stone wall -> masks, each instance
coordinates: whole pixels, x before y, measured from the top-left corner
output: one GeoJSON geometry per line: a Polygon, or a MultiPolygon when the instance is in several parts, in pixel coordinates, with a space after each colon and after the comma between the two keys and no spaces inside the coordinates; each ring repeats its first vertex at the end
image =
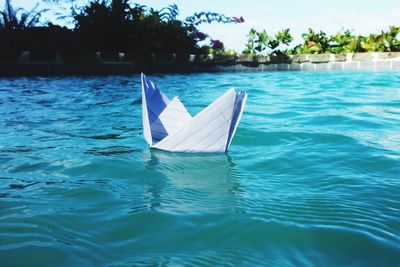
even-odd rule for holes
{"type": "Polygon", "coordinates": [[[64,75],[85,74],[89,75],[98,74],[102,75],[113,74],[127,74],[143,72],[150,73],[200,72],[249,71],[331,71],[338,70],[361,71],[400,71],[400,52],[376,53],[332,54],[298,55],[283,57],[255,56],[242,55],[238,56],[232,55],[227,56],[215,55],[164,54],[160,55],[151,54],[145,55],[132,55],[121,53],[108,54],[96,52],[81,59],[77,57],[73,60],[65,60],[60,53],[56,53],[51,60],[42,60],[37,57],[32,57],[31,52],[22,52],[14,62],[0,61],[0,75],[64,75]]]}

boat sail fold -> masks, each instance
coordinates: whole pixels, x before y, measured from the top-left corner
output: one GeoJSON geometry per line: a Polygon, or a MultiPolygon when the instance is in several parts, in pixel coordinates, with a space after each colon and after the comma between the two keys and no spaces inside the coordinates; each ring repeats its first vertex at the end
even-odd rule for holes
{"type": "Polygon", "coordinates": [[[143,132],[146,142],[153,148],[169,151],[177,152],[200,153],[226,153],[231,143],[237,128],[247,100],[247,93],[243,91],[237,94],[234,89],[230,89],[203,110],[193,117],[188,112],[177,96],[171,100],[165,95],[150,81],[142,73],[141,77],[142,85],[142,100],[143,132]]]}

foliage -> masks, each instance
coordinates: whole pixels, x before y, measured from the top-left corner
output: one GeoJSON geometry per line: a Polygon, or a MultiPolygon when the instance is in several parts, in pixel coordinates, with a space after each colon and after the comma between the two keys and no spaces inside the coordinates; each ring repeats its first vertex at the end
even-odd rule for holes
{"type": "Polygon", "coordinates": [[[264,50],[268,50],[270,55],[283,55],[287,54],[287,49],[282,51],[278,47],[288,46],[293,39],[288,29],[283,30],[278,32],[273,36],[268,35],[265,30],[261,31],[258,31],[252,28],[247,35],[248,39],[245,50],[244,49],[243,54],[252,55],[261,54],[264,50]]]}
{"type": "MultiPolygon", "coordinates": [[[[46,10],[38,10],[38,4],[30,12],[20,8],[14,8],[10,0],[5,0],[5,7],[0,12],[0,49],[7,50],[33,50],[38,49],[64,52],[68,49],[71,54],[75,51],[133,52],[131,54],[168,53],[209,53],[218,55],[235,54],[233,50],[226,50],[222,41],[214,39],[204,33],[199,31],[198,26],[203,23],[244,23],[243,17],[230,17],[214,12],[198,12],[184,19],[179,19],[179,10],[177,5],[173,4],[159,10],[139,4],[131,4],[129,0],[89,0],[86,5],[79,7],[73,7],[79,1],[71,0],[40,0],[49,3],[69,3],[72,8],[72,16],[75,26],[73,30],[50,24],[46,27],[37,27],[40,17],[46,10]],[[200,44],[208,44],[201,47],[200,44]]],[[[296,46],[290,46],[293,39],[289,29],[282,30],[273,35],[269,35],[266,30],[258,31],[252,28],[247,35],[247,40],[243,54],[254,55],[266,54],[279,57],[294,54],[315,54],[332,53],[336,54],[362,52],[383,52],[400,51],[400,42],[399,37],[400,27],[390,26],[388,30],[370,34],[366,36],[355,35],[349,30],[342,30],[331,36],[322,31],[316,31],[310,29],[302,35],[303,42],[296,46]]]]}
{"type": "Polygon", "coordinates": [[[316,33],[311,29],[309,29],[308,33],[303,34],[304,44],[296,46],[294,52],[297,54],[309,54],[332,53],[337,54],[344,53],[367,52],[383,52],[400,51],[400,41],[396,38],[400,32],[400,28],[395,26],[390,26],[387,32],[383,31],[379,34],[371,34],[367,36],[353,35],[350,30],[340,31],[329,38],[327,36],[324,32],[316,33]]]}
{"type": "Polygon", "coordinates": [[[21,30],[27,28],[33,27],[38,23],[42,13],[48,11],[44,9],[37,11],[38,5],[37,3],[34,8],[30,11],[26,11],[21,8],[14,9],[12,5],[11,0],[6,0],[4,10],[0,11],[0,29],[15,30],[21,30]]]}
{"type": "Polygon", "coordinates": [[[244,21],[243,17],[237,18],[239,17],[228,17],[222,14],[211,12],[198,12],[190,16],[185,19],[185,23],[191,25],[197,26],[203,23],[210,23],[214,22],[223,23],[243,23],[244,21]]]}
{"type": "Polygon", "coordinates": [[[336,54],[345,53],[350,53],[357,52],[362,50],[361,45],[361,40],[360,36],[352,36],[350,30],[346,30],[342,32],[340,31],[335,34],[337,35],[331,36],[330,41],[330,47],[329,51],[332,53],[336,54]]]}
{"type": "Polygon", "coordinates": [[[382,31],[381,34],[371,34],[368,36],[363,38],[362,40],[361,47],[367,52],[383,52],[398,51],[400,48],[400,43],[396,36],[400,33],[400,28],[395,26],[390,26],[388,32],[386,32],[382,31]]]}
{"type": "MultiPolygon", "coordinates": [[[[6,0],[6,5],[3,11],[0,11],[0,36],[2,40],[0,47],[4,50],[18,49],[35,50],[59,51],[63,54],[73,55],[81,51],[87,54],[97,51],[102,51],[110,55],[120,52],[127,52],[131,58],[135,58],[137,54],[147,55],[151,53],[196,53],[201,52],[199,42],[206,41],[210,43],[214,42],[207,34],[200,32],[197,28],[198,24],[215,22],[228,23],[242,23],[244,18],[228,17],[222,14],[207,12],[199,12],[185,19],[179,19],[179,10],[177,5],[173,4],[159,10],[139,4],[131,4],[129,0],[90,0],[83,6],[75,6],[80,1],[68,0],[40,0],[48,4],[67,4],[71,6],[71,16],[74,22],[74,29],[69,29],[53,25],[51,21],[47,27],[36,27],[41,14],[47,10],[38,10],[38,5],[30,12],[12,6],[10,0],[6,0]],[[38,42],[43,44],[38,46],[38,42]]],[[[213,43],[214,51],[219,52],[224,51],[223,44],[213,43]]]]}
{"type": "Polygon", "coordinates": [[[247,35],[248,39],[246,44],[245,45],[245,49],[243,52],[243,54],[250,55],[255,55],[256,53],[255,45],[256,46],[257,31],[253,28],[252,27],[247,35]]]}
{"type": "Polygon", "coordinates": [[[400,49],[400,42],[397,38],[400,32],[400,27],[394,26],[389,26],[389,32],[384,33],[383,41],[387,51],[399,51],[400,49]]]}
{"type": "Polygon", "coordinates": [[[207,52],[209,54],[220,55],[224,54],[225,50],[223,42],[222,42],[219,40],[215,40],[211,39],[209,48],[207,52]]]}
{"type": "Polygon", "coordinates": [[[322,30],[318,33],[314,32],[311,28],[309,28],[307,33],[302,34],[302,38],[304,39],[304,43],[301,45],[299,45],[294,48],[294,52],[297,54],[318,54],[325,53],[329,51],[329,39],[326,34],[322,30]]]}
{"type": "Polygon", "coordinates": [[[179,10],[175,4],[159,10],[136,4],[131,7],[128,0],[93,0],[86,6],[77,11],[74,10],[75,29],[89,47],[100,50],[144,52],[151,53],[157,52],[168,53],[191,53],[199,51],[198,42],[206,40],[209,36],[197,30],[196,26],[202,23],[210,23],[214,21],[225,23],[239,23],[240,19],[231,18],[221,14],[216,13],[204,12],[196,13],[182,21],[178,20],[179,10]]]}
{"type": "Polygon", "coordinates": [[[171,5],[165,8],[158,10],[141,5],[136,4],[131,7],[128,0],[119,0],[105,1],[96,0],[89,3],[79,11],[74,11],[75,27],[76,31],[86,42],[89,48],[108,51],[126,51],[149,52],[175,52],[175,50],[182,52],[192,52],[196,47],[197,36],[190,34],[187,28],[177,18],[179,11],[177,5],[171,5]]]}
{"type": "Polygon", "coordinates": [[[383,31],[379,34],[371,34],[368,36],[353,35],[350,30],[339,31],[335,35],[329,36],[324,31],[316,32],[310,28],[307,33],[302,34],[303,43],[296,46],[292,49],[281,49],[285,46],[288,47],[293,39],[288,29],[282,30],[278,32],[273,36],[268,35],[265,30],[261,31],[252,28],[247,35],[248,39],[243,54],[252,55],[256,55],[268,51],[268,55],[285,56],[295,54],[315,54],[332,53],[337,54],[344,53],[367,52],[381,52],[400,51],[400,42],[398,38],[400,31],[400,27],[390,26],[388,31],[383,31]]]}
{"type": "Polygon", "coordinates": [[[286,48],[285,50],[275,49],[275,48],[279,46],[283,47],[282,46],[286,47],[290,45],[290,44],[293,40],[293,38],[290,33],[288,28],[283,30],[279,31],[274,35],[278,44],[274,49],[272,54],[279,55],[287,55],[291,53],[291,51],[290,50],[286,48]]]}

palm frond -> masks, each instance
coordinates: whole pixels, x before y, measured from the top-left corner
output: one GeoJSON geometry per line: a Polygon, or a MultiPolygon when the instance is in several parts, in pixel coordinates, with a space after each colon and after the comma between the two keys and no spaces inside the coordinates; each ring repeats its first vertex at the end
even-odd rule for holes
{"type": "Polygon", "coordinates": [[[14,8],[11,3],[11,0],[6,0],[4,11],[0,11],[1,16],[0,23],[0,28],[13,29],[22,29],[32,27],[38,23],[40,18],[43,13],[48,11],[48,9],[37,10],[39,4],[36,4],[32,10],[28,12],[21,8],[14,8]]]}

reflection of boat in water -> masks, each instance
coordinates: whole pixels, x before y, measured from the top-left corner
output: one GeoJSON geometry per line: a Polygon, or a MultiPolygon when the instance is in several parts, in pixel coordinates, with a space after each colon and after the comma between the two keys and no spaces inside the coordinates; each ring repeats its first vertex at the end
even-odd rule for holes
{"type": "Polygon", "coordinates": [[[142,161],[148,177],[142,181],[147,184],[148,191],[146,195],[149,199],[149,206],[155,207],[160,210],[171,212],[185,213],[196,212],[218,213],[222,211],[239,212],[242,208],[238,207],[243,190],[239,178],[241,175],[240,171],[231,157],[227,155],[175,153],[171,153],[158,150],[144,150],[142,156],[142,161]]]}
{"type": "Polygon", "coordinates": [[[143,130],[145,139],[150,147],[168,151],[199,153],[197,152],[216,153],[226,153],[231,143],[233,137],[238,126],[247,98],[247,93],[243,91],[237,94],[234,89],[230,89],[194,117],[190,115],[178,97],[175,97],[171,100],[166,96],[150,81],[142,73],[141,78],[142,83],[143,123],[143,130]]]}

